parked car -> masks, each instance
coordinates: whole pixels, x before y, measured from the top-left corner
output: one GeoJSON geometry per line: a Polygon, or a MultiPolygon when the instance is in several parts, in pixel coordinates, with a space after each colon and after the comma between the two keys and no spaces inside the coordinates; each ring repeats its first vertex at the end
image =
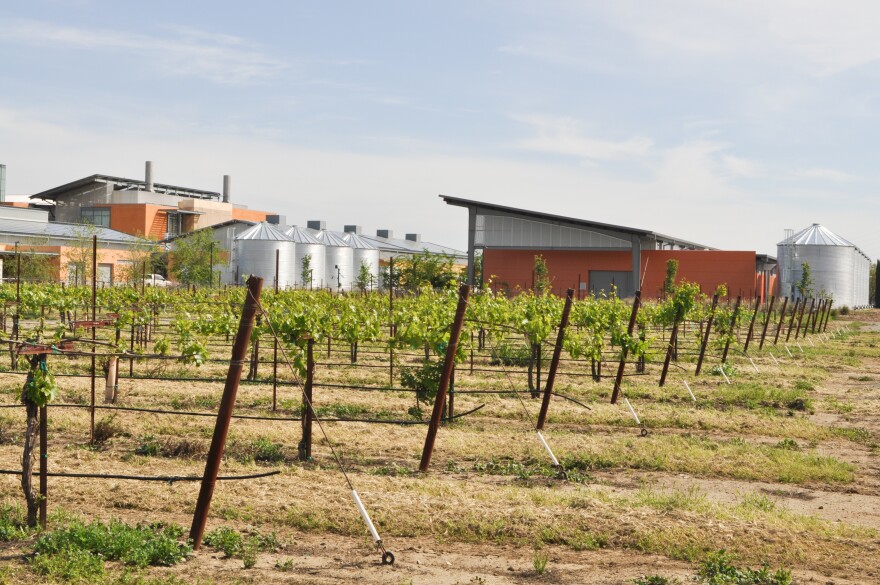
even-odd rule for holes
{"type": "Polygon", "coordinates": [[[165,287],[169,287],[174,286],[174,283],[163,276],[159,274],[148,274],[144,280],[144,283],[148,286],[165,287]]]}

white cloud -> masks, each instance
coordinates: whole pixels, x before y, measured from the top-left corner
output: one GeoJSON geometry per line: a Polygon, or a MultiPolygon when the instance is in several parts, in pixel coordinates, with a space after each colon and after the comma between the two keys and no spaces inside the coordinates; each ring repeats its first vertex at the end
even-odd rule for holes
{"type": "Polygon", "coordinates": [[[259,51],[253,44],[239,37],[218,33],[213,33],[189,27],[169,26],[169,36],[156,36],[130,31],[79,28],[54,24],[50,22],[23,20],[13,20],[5,26],[0,42],[67,48],[83,50],[106,50],[125,51],[139,55],[154,63],[162,74],[168,76],[191,76],[203,78],[219,84],[244,84],[273,76],[286,67],[284,63],[259,51]]]}
{"type": "Polygon", "coordinates": [[[519,141],[515,144],[517,148],[550,154],[558,154],[599,161],[630,157],[644,157],[651,153],[653,142],[647,138],[638,136],[619,141],[602,140],[585,136],[580,122],[571,118],[534,115],[530,116],[519,116],[512,118],[530,126],[536,135],[519,141]]]}

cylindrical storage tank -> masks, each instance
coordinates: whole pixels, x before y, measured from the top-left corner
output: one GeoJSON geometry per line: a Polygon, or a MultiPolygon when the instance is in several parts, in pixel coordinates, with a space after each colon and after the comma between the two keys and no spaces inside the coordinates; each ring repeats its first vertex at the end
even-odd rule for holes
{"type": "Polygon", "coordinates": [[[379,252],[378,248],[370,242],[354,233],[346,233],[344,238],[353,249],[353,280],[356,288],[362,265],[367,267],[369,275],[365,284],[367,290],[379,289],[380,279],[380,275],[379,252]]]}
{"type": "Polygon", "coordinates": [[[841,307],[846,306],[852,308],[866,306],[868,301],[867,287],[869,263],[868,259],[855,245],[818,224],[814,224],[779,243],[777,249],[781,278],[780,295],[801,298],[797,287],[802,278],[804,263],[809,265],[812,281],[812,297],[830,296],[834,301],[834,306],[841,307]]]}
{"type": "Polygon", "coordinates": [[[325,245],[325,285],[335,291],[350,291],[354,281],[353,260],[353,250],[341,236],[331,232],[322,230],[314,233],[315,238],[325,245]]]}
{"type": "Polygon", "coordinates": [[[284,232],[296,245],[293,273],[293,281],[298,288],[321,288],[325,286],[325,246],[307,230],[299,227],[293,226],[284,232]],[[303,277],[303,268],[306,256],[309,258],[309,274],[303,277]]]}
{"type": "Polygon", "coordinates": [[[235,237],[236,255],[236,272],[239,285],[250,275],[261,277],[264,281],[264,288],[274,288],[276,275],[276,250],[278,257],[278,288],[288,288],[294,285],[292,277],[295,260],[295,244],[286,235],[270,224],[263,222],[255,225],[235,237]]]}

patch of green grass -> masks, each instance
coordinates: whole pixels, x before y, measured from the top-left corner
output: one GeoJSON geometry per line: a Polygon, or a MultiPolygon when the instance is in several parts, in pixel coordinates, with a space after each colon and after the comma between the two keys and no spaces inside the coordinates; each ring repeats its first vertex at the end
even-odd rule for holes
{"type": "Polygon", "coordinates": [[[825,405],[828,409],[841,414],[847,414],[853,411],[854,407],[853,403],[849,401],[842,402],[838,400],[834,397],[829,397],[824,401],[825,405]]]}
{"type": "Polygon", "coordinates": [[[26,516],[24,510],[20,506],[4,504],[0,508],[0,541],[11,541],[25,538],[30,532],[26,524],[26,516]]]}
{"type": "Polygon", "coordinates": [[[734,406],[748,409],[769,408],[786,408],[794,410],[810,410],[812,406],[812,400],[806,396],[804,389],[800,388],[791,389],[762,385],[758,383],[736,383],[729,386],[723,386],[715,390],[709,400],[715,407],[734,406]]]}
{"type": "Polygon", "coordinates": [[[103,577],[105,573],[104,560],[99,554],[75,547],[61,549],[51,554],[38,554],[30,559],[30,566],[33,571],[52,580],[71,583],[91,582],[103,577]]]}
{"type": "Polygon", "coordinates": [[[274,534],[263,535],[258,532],[248,535],[244,535],[229,527],[221,527],[206,534],[203,539],[204,543],[223,552],[225,557],[229,558],[238,557],[243,561],[245,568],[251,568],[256,565],[257,554],[262,551],[277,549],[280,545],[274,534]]]}
{"type": "Polygon", "coordinates": [[[259,437],[247,442],[236,440],[231,441],[227,447],[227,455],[241,462],[265,462],[274,463],[284,461],[285,457],[282,444],[272,441],[266,437],[259,437]]]}
{"type": "Polygon", "coordinates": [[[542,575],[546,570],[547,564],[549,559],[549,555],[544,551],[535,551],[533,558],[533,566],[535,571],[538,575],[542,575]]]}
{"type": "Polygon", "coordinates": [[[87,524],[76,519],[66,526],[41,535],[34,544],[34,550],[38,556],[49,557],[61,555],[61,559],[56,562],[63,564],[65,556],[74,559],[79,559],[89,565],[88,555],[138,567],[153,565],[170,566],[183,560],[191,550],[191,546],[177,542],[183,533],[183,528],[159,524],[132,526],[112,518],[107,524],[97,521],[87,524]]]}
{"type": "Polygon", "coordinates": [[[648,576],[642,576],[637,578],[632,581],[633,585],[678,585],[681,583],[679,579],[666,577],[658,575],[652,575],[648,576]]]}
{"type": "Polygon", "coordinates": [[[721,550],[709,554],[701,564],[698,574],[699,581],[708,585],[790,585],[792,581],[791,571],[781,568],[774,571],[765,563],[760,569],[742,568],[736,567],[733,563],[735,556],[721,550]]]}

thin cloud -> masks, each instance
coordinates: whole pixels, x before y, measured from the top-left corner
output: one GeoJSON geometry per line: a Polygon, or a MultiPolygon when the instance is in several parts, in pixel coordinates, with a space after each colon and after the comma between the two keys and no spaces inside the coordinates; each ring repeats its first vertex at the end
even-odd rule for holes
{"type": "Polygon", "coordinates": [[[273,76],[286,67],[283,62],[262,53],[246,40],[232,35],[204,31],[190,27],[168,26],[169,36],[154,36],[136,32],[80,28],[58,25],[48,22],[18,20],[10,23],[0,38],[0,42],[89,50],[103,50],[126,51],[145,57],[156,64],[161,73],[168,76],[194,76],[216,83],[233,85],[250,83],[273,76]]]}
{"type": "Polygon", "coordinates": [[[837,170],[826,168],[811,168],[801,170],[796,173],[796,176],[800,178],[818,179],[836,182],[852,182],[858,179],[857,176],[837,170]]]}
{"type": "Polygon", "coordinates": [[[605,161],[619,158],[647,156],[651,151],[653,143],[649,138],[637,136],[621,141],[602,140],[586,136],[583,132],[580,123],[574,119],[544,116],[537,116],[514,117],[514,119],[530,126],[536,135],[519,141],[515,144],[516,148],[549,154],[556,154],[581,158],[597,161],[605,161]]]}

